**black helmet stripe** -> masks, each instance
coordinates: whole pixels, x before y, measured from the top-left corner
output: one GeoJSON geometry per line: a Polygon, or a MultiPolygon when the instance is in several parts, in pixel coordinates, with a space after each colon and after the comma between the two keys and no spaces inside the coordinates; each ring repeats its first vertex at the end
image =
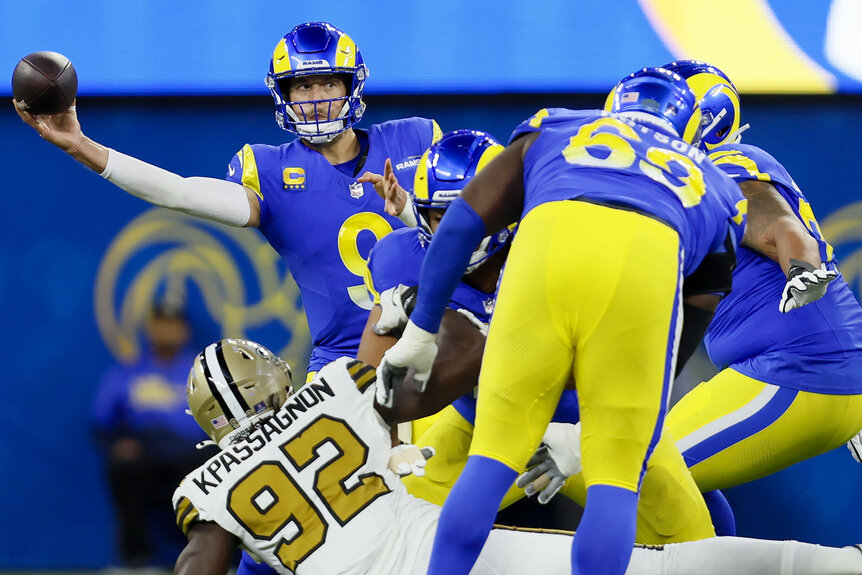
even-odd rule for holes
{"type": "Polygon", "coordinates": [[[215,384],[206,357],[206,353],[204,352],[199,355],[204,376],[210,390],[211,395],[215,398],[221,408],[223,413],[229,418],[231,417],[231,412],[228,406],[223,399],[219,390],[215,384]]]}
{"type": "Polygon", "coordinates": [[[212,395],[217,401],[228,419],[235,419],[241,428],[247,419],[245,409],[235,398],[235,386],[229,384],[225,376],[232,378],[227,370],[222,367],[223,354],[220,362],[216,350],[220,351],[221,343],[215,343],[210,345],[204,350],[201,360],[202,367],[212,395]]]}
{"type": "Polygon", "coordinates": [[[216,356],[223,375],[229,387],[244,413],[247,413],[250,408],[244,396],[240,392],[239,388],[235,385],[234,380],[226,361],[224,354],[224,348],[223,344],[216,347],[216,356]]]}

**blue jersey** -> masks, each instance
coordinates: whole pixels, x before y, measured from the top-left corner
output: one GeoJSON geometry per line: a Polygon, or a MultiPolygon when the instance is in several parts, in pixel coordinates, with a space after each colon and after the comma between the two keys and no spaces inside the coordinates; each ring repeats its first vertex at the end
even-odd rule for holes
{"type": "MultiPolygon", "coordinates": [[[[376,244],[372,250],[368,260],[370,284],[367,284],[373,303],[379,303],[379,293],[401,284],[408,286],[418,285],[420,272],[430,238],[418,228],[403,228],[394,232],[376,244]]],[[[448,305],[452,310],[467,309],[483,322],[488,323],[494,308],[495,294],[485,293],[461,281],[458,285],[448,305]]]]}
{"type": "MultiPolygon", "coordinates": [[[[418,285],[420,272],[427,250],[430,238],[418,228],[403,228],[395,231],[379,241],[371,251],[368,261],[368,273],[366,284],[373,303],[379,304],[379,293],[401,284],[408,286],[418,285]]],[[[486,323],[490,322],[495,303],[496,293],[490,294],[480,291],[461,280],[456,288],[447,307],[454,310],[465,309],[471,312],[481,321],[486,323]]],[[[576,423],[578,419],[578,408],[576,394],[572,391],[565,391],[560,401],[560,407],[553,420],[576,423]]],[[[456,400],[452,405],[469,423],[473,424],[475,419],[476,399],[472,392],[456,400]]]]}
{"type": "Polygon", "coordinates": [[[723,250],[728,231],[733,231],[738,242],[744,228],[745,201],[738,187],[709,161],[704,153],[679,139],[621,117],[600,111],[577,111],[562,109],[543,109],[513,131],[510,141],[528,132],[540,132],[540,136],[531,145],[524,159],[525,200],[522,218],[533,208],[546,202],[577,199],[635,210],[663,221],[678,232],[684,253],[683,274],[690,275],[708,252],[723,250]]]}
{"type": "Polygon", "coordinates": [[[370,307],[363,282],[368,251],[376,241],[394,229],[403,225],[398,219],[385,214],[383,202],[370,183],[358,184],[356,178],[366,170],[383,174],[385,159],[391,158],[395,173],[403,187],[410,189],[420,155],[442,135],[435,121],[421,118],[408,118],[371,126],[359,136],[367,156],[364,166],[334,166],[321,154],[297,140],[280,146],[246,145],[238,152],[229,165],[227,179],[244,185],[258,194],[261,209],[260,230],[286,263],[299,288],[308,321],[313,347],[308,371],[314,371],[341,356],[355,355],[370,307]]]}
{"type": "MultiPolygon", "coordinates": [[[[733,275],[733,291],[720,302],[705,338],[707,349],[712,360],[719,367],[729,367],[757,380],[798,390],[834,394],[862,394],[862,310],[842,275],[830,283],[824,298],[783,315],[778,311],[778,302],[787,279],[776,261],[740,246],[737,256],[738,263],[733,275]]],[[[756,180],[768,182],[775,187],[820,245],[821,257],[830,269],[836,269],[831,247],[823,238],[808,201],[783,166],[763,150],[750,145],[730,144],[714,149],[709,155],[716,165],[737,181],[756,180]]]]}

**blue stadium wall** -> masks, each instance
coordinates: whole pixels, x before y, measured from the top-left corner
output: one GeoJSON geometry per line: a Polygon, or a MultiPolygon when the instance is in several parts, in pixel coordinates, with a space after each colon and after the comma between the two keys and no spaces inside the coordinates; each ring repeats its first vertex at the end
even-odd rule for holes
{"type": "MultiPolygon", "coordinates": [[[[43,142],[8,109],[0,117],[0,168],[3,174],[0,256],[0,309],[4,379],[0,389],[0,506],[0,569],[94,568],[114,562],[113,522],[99,456],[86,432],[90,403],[102,372],[119,354],[102,317],[98,326],[96,287],[106,273],[109,251],[137,218],[155,218],[147,204],[120,191],[43,142]]],[[[785,164],[811,201],[822,227],[837,234],[836,253],[858,294],[862,257],[856,252],[862,239],[862,213],[855,154],[862,117],[862,100],[847,96],[744,99],[745,119],[753,125],[745,140],[764,147],[785,164]]],[[[286,135],[276,127],[268,99],[248,98],[81,99],[78,110],[86,133],[97,141],[184,175],[222,176],[232,155],[246,142],[281,143],[286,135]]],[[[765,479],[728,491],[743,535],[844,545],[861,542],[862,467],[842,448],[765,479]]],[[[472,128],[487,130],[503,140],[517,123],[543,106],[598,107],[604,96],[511,96],[503,97],[371,97],[365,124],[410,115],[435,117],[443,129],[472,128]]],[[[307,348],[302,325],[289,325],[298,312],[273,321],[242,324],[245,332],[280,350],[292,342],[291,353],[300,358],[307,348]]],[[[191,309],[199,346],[224,332],[224,323],[201,303],[191,309]]],[[[153,245],[133,255],[108,289],[120,290],[133,284],[135,272],[166,247],[153,245]]],[[[236,271],[250,285],[260,283],[253,264],[237,264],[236,271]]],[[[263,299],[264,286],[249,287],[244,295],[251,302],[263,299]]],[[[257,231],[242,230],[243,238],[256,238],[257,231]]],[[[296,304],[295,290],[286,299],[296,304]]]]}

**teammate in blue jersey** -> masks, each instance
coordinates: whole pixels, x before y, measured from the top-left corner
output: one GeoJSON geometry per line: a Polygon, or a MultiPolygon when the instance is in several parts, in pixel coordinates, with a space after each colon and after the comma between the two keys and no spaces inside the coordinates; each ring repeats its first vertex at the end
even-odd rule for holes
{"type": "MultiPolygon", "coordinates": [[[[508,227],[486,238],[472,256],[467,272],[456,287],[441,326],[440,347],[432,374],[423,393],[416,394],[412,385],[402,386],[394,403],[396,418],[402,421],[406,409],[412,410],[410,419],[440,412],[427,428],[414,431],[413,439],[418,444],[432,447],[437,455],[429,462],[425,475],[404,477],[404,483],[411,494],[441,505],[466,462],[475,416],[476,399],[473,388],[477,385],[485,332],[494,306],[498,279],[507,254],[512,231],[508,227]],[[481,340],[475,338],[476,326],[482,334],[481,340]]],[[[374,304],[356,358],[376,366],[387,349],[393,345],[408,319],[403,302],[409,300],[418,284],[420,271],[429,243],[447,208],[460,194],[465,185],[504,148],[492,137],[480,131],[458,130],[446,134],[424,154],[417,168],[412,197],[419,227],[397,230],[377,243],[370,253],[366,283],[374,304]]],[[[577,401],[573,391],[567,391],[554,419],[577,422],[577,401]]],[[[503,506],[523,497],[523,491],[512,489],[503,506]]]]}
{"type": "MultiPolygon", "coordinates": [[[[64,113],[48,116],[34,116],[14,105],[20,117],[46,139],[126,191],[151,203],[234,226],[258,227],[270,243],[285,260],[298,285],[306,309],[313,347],[309,368],[310,374],[338,356],[355,354],[370,307],[363,282],[368,250],[376,240],[403,224],[376,194],[365,172],[392,174],[410,182],[419,157],[442,133],[434,120],[419,118],[400,119],[360,129],[354,127],[364,114],[363,88],[369,72],[355,42],[343,32],[324,22],[311,22],[297,26],[276,44],[265,81],[275,101],[278,125],[299,138],[281,146],[245,145],[230,162],[226,180],[200,177],[184,178],[99,144],[83,135],[74,106],[64,113]]],[[[401,215],[408,219],[413,210],[404,208],[401,197],[401,215]]]]}
{"type": "MultiPolygon", "coordinates": [[[[711,360],[721,369],[718,375],[696,387],[671,410],[667,423],[700,488],[706,493],[754,480],[835,448],[848,441],[862,427],[862,309],[837,267],[830,246],[822,236],[809,202],[785,168],[764,150],[738,142],[740,115],[738,92],[725,74],[703,62],[685,61],[669,65],[688,78],[714,128],[703,140],[713,162],[736,181],[749,201],[750,213],[767,205],[773,219],[783,218],[795,224],[795,233],[778,239],[777,261],[743,245],[738,251],[738,264],[733,275],[734,289],[719,304],[704,340],[711,360]],[[786,295],[777,306],[773,294],[783,290],[786,295]],[[823,296],[798,310],[797,305],[819,295],[823,296]]],[[[725,506],[723,535],[734,533],[732,514],[725,506]]]]}
{"type": "MultiPolygon", "coordinates": [[[[281,146],[245,145],[229,163],[226,181],[199,177],[184,178],[105,147],[83,136],[74,106],[66,112],[50,116],[34,116],[16,107],[18,114],[42,136],[123,189],[154,204],[235,226],[257,227],[286,262],[299,287],[308,318],[313,347],[309,368],[312,372],[338,356],[355,353],[369,308],[363,283],[366,255],[375,240],[403,224],[384,210],[384,202],[362,176],[365,170],[378,173],[393,171],[405,181],[411,181],[417,158],[442,134],[433,119],[410,118],[391,121],[363,129],[353,128],[364,114],[363,88],[369,72],[357,47],[349,36],[325,22],[302,23],[277,42],[265,80],[276,103],[276,117],[280,126],[299,138],[281,146]]],[[[404,217],[412,216],[412,210],[403,210],[404,217]]]]}
{"type": "MultiPolygon", "coordinates": [[[[706,128],[701,144],[715,164],[738,182],[748,201],[749,234],[757,227],[774,236],[773,249],[757,249],[744,240],[737,251],[738,264],[733,273],[733,290],[719,302],[704,339],[712,361],[723,370],[712,379],[699,385],[670,410],[666,423],[700,489],[704,491],[719,536],[735,534],[733,513],[719,489],[751,481],[832,449],[850,439],[862,423],[862,310],[834,263],[831,246],[823,239],[808,202],[784,167],[762,149],[739,143],[740,125],[739,95],[726,74],[703,62],[685,61],[667,65],[684,76],[699,98],[706,128]],[[781,222],[780,233],[765,231],[781,222]]],[[[668,509],[659,498],[642,497],[642,507],[668,509]]],[[[564,457],[558,457],[554,467],[574,469],[564,457]]],[[[565,454],[564,444],[548,452],[565,454]]]]}
{"type": "Polygon", "coordinates": [[[384,386],[397,384],[392,374],[412,366],[420,379],[426,376],[436,351],[434,341],[440,315],[468,261],[471,250],[487,232],[520,221],[502,279],[482,365],[475,429],[468,462],[445,504],[436,536],[429,573],[468,573],[492,525],[499,502],[540,442],[566,381],[574,375],[584,431],[582,460],[588,488],[588,502],[572,547],[573,573],[623,574],[626,569],[635,535],[637,493],[644,465],[661,434],[668,388],[674,369],[682,278],[694,271],[709,252],[724,249],[729,230],[742,237],[744,200],[738,188],[693,145],[699,137],[700,115],[694,95],[681,77],[661,69],[646,69],[621,82],[615,93],[615,114],[597,111],[542,110],[516,129],[506,150],[469,184],[460,198],[449,209],[423,263],[416,306],[401,339],[386,353],[378,370],[384,386]]]}

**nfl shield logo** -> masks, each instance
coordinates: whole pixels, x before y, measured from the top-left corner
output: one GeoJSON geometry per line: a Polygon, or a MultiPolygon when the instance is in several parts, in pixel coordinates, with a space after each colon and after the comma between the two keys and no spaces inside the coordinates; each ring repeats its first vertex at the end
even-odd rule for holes
{"type": "Polygon", "coordinates": [[[349,187],[351,197],[356,198],[361,198],[364,194],[364,190],[362,184],[357,182],[352,183],[349,187]]]}
{"type": "Polygon", "coordinates": [[[483,305],[484,309],[487,314],[492,314],[495,306],[495,299],[491,298],[492,299],[488,299],[484,300],[483,305]]]}

